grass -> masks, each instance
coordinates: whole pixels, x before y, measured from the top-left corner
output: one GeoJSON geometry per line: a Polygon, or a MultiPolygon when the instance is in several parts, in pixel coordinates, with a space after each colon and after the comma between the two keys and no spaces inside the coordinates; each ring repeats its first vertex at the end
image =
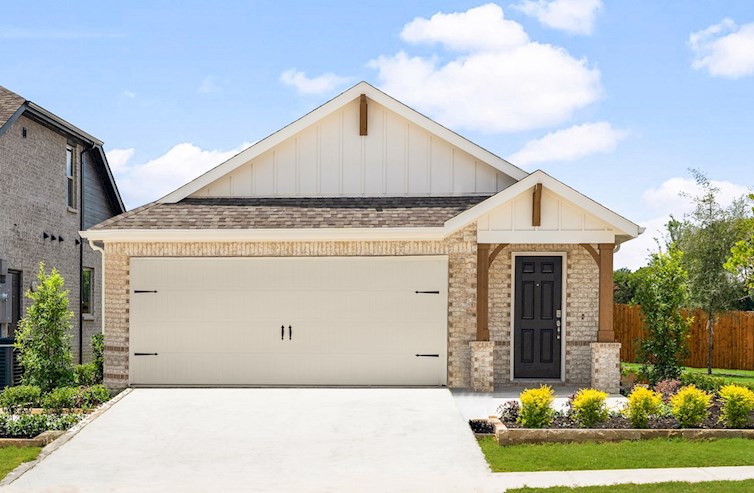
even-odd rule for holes
{"type": "Polygon", "coordinates": [[[0,447],[0,479],[4,478],[8,473],[24,462],[30,461],[35,459],[41,451],[41,447],[11,447],[0,447]]]}
{"type": "Polygon", "coordinates": [[[754,445],[751,440],[742,438],[701,441],[692,441],[680,439],[661,439],[604,443],[540,444],[530,444],[503,446],[498,445],[492,437],[479,438],[479,444],[493,472],[535,471],[554,471],[684,467],[698,467],[754,465],[754,445]]]}
{"type": "MultiPolygon", "coordinates": [[[[735,383],[754,384],[754,370],[745,370],[725,369],[713,368],[713,376],[724,378],[730,382],[735,383]]],[[[683,367],[683,371],[687,372],[707,374],[707,368],[701,368],[683,367]]],[[[621,363],[622,367],[638,372],[642,366],[637,363],[621,363]]]]}
{"type": "Polygon", "coordinates": [[[649,484],[634,484],[603,486],[577,487],[531,488],[509,489],[506,493],[727,493],[731,492],[742,493],[754,493],[754,480],[746,480],[744,481],[719,481],[694,483],[680,482],[672,482],[649,484]]]}

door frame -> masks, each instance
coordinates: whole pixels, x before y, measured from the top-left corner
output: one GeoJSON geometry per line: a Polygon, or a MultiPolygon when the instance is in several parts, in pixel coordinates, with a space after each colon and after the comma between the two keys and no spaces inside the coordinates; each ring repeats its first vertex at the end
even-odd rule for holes
{"type": "Polygon", "coordinates": [[[516,271],[515,264],[517,257],[540,256],[562,257],[561,272],[562,281],[561,294],[561,308],[562,312],[561,323],[561,358],[560,379],[540,379],[543,381],[554,381],[565,382],[566,378],[566,345],[568,329],[566,304],[567,270],[567,253],[562,251],[534,251],[530,252],[526,251],[513,251],[511,254],[511,265],[510,316],[509,374],[511,382],[526,382],[533,379],[516,379],[514,374],[515,314],[516,271]]]}

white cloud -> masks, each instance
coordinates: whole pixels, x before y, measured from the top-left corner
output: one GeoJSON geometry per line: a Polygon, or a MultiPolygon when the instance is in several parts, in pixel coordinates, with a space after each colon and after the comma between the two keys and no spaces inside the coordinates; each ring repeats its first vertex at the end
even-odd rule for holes
{"type": "Polygon", "coordinates": [[[532,164],[544,162],[573,161],[595,153],[608,153],[613,151],[619,142],[627,135],[626,131],[614,129],[609,122],[596,122],[583,124],[549,133],[541,138],[526,143],[524,147],[510,157],[509,161],[519,166],[527,166],[532,164]]]}
{"type": "Polygon", "coordinates": [[[133,148],[128,148],[126,149],[115,149],[111,150],[106,153],[109,166],[111,170],[115,175],[126,169],[127,164],[134,155],[135,149],[133,148]]]}
{"type": "Polygon", "coordinates": [[[596,101],[601,93],[600,74],[597,69],[588,67],[586,59],[573,58],[564,48],[530,41],[520,24],[504,18],[503,10],[496,4],[488,4],[460,13],[438,13],[427,19],[415,19],[403,27],[402,38],[409,43],[439,44],[458,55],[447,62],[440,62],[440,56],[410,56],[403,50],[392,56],[382,56],[370,62],[369,66],[377,70],[381,88],[401,100],[431,115],[445,125],[489,133],[528,130],[560,123],[572,116],[574,112],[596,101]]]}
{"type": "Polygon", "coordinates": [[[128,90],[124,90],[122,94],[127,98],[130,99],[136,99],[137,96],[135,92],[128,90]]]}
{"type": "Polygon", "coordinates": [[[303,71],[299,71],[295,69],[290,69],[283,72],[280,76],[280,81],[287,85],[295,88],[299,93],[306,94],[321,94],[330,92],[352,80],[348,77],[342,77],[332,73],[325,73],[315,77],[308,77],[303,71]]]}
{"type": "Polygon", "coordinates": [[[602,0],[525,0],[519,4],[513,5],[514,8],[531,17],[535,17],[540,23],[548,27],[561,30],[575,34],[592,34],[597,13],[603,7],[602,0]]]}
{"type": "Polygon", "coordinates": [[[106,153],[125,204],[129,209],[160,198],[230,158],[250,145],[245,143],[231,150],[204,150],[191,143],[181,143],[174,146],[162,155],[143,163],[131,163],[135,149],[114,149],[106,153]]]}
{"type": "Polygon", "coordinates": [[[461,51],[478,51],[497,50],[516,47],[528,43],[529,39],[522,26],[516,22],[502,18],[502,10],[499,6],[492,4],[487,4],[469,10],[465,12],[445,13],[440,12],[427,19],[418,17],[404,26],[400,36],[405,42],[414,43],[440,44],[450,49],[461,51]]]}
{"type": "MultiPolygon", "coordinates": [[[[678,219],[682,219],[684,215],[693,211],[694,205],[691,198],[682,194],[693,196],[700,194],[701,189],[692,178],[674,177],[665,181],[657,187],[646,190],[642,197],[645,204],[655,213],[655,217],[646,221],[640,221],[641,225],[646,227],[646,231],[636,239],[630,241],[623,245],[615,258],[615,268],[628,267],[634,270],[646,264],[649,253],[657,250],[656,238],[664,245],[665,226],[670,218],[671,214],[678,219]]],[[[747,187],[728,181],[710,180],[711,185],[719,189],[718,200],[724,206],[728,206],[736,199],[750,192],[747,187]]]]}
{"type": "Polygon", "coordinates": [[[731,78],[738,78],[754,74],[754,22],[739,27],[733,20],[726,18],[721,23],[713,25],[705,29],[691,34],[689,38],[689,44],[695,55],[692,65],[697,70],[706,69],[710,75],[731,78]]]}

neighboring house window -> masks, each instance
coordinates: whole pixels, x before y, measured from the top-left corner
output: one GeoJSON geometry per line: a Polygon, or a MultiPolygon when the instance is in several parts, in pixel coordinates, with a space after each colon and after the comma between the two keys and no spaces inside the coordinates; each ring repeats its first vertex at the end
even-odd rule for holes
{"type": "Polygon", "coordinates": [[[75,193],[74,170],[74,152],[73,147],[69,146],[66,149],[66,167],[67,189],[67,205],[71,208],[75,208],[75,193]]]}
{"type": "Polygon", "coordinates": [[[93,309],[94,269],[85,267],[83,270],[81,294],[81,305],[82,313],[86,315],[93,315],[94,311],[93,309]]]}

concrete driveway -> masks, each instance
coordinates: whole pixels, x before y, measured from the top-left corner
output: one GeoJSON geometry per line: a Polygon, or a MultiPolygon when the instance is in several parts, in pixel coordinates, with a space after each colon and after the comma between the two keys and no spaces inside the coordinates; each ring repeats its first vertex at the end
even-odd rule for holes
{"type": "Polygon", "coordinates": [[[295,389],[136,389],[79,432],[76,436],[7,487],[7,491],[32,492],[178,491],[185,492],[249,491],[260,492],[445,491],[460,492],[487,491],[491,474],[472,434],[447,389],[385,389],[299,388],[295,389]]]}

